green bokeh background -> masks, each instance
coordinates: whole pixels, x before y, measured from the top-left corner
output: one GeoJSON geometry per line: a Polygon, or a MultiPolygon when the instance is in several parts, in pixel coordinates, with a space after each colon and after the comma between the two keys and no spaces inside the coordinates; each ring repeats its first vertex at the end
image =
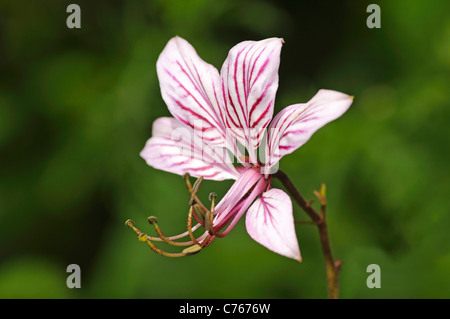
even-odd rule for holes
{"type": "MultiPolygon", "coordinates": [[[[368,1],[227,1],[223,0],[91,1],[1,1],[0,5],[0,298],[326,298],[325,272],[316,228],[304,224],[296,227],[304,262],[300,263],[274,254],[250,239],[242,219],[229,235],[193,257],[170,260],[150,252],[123,223],[130,217],[145,231],[152,231],[145,218],[155,214],[167,235],[184,231],[188,197],[181,177],[148,167],[138,154],[151,134],[152,123],[157,117],[170,115],[160,95],[155,62],[169,39],[178,34],[193,44],[202,58],[220,68],[230,48],[239,42],[276,36],[284,38],[275,113],[288,105],[309,100],[320,87],[337,90],[356,96],[352,107],[344,116],[317,132],[305,146],[281,160],[281,167],[309,200],[323,181],[328,186],[328,227],[335,256],[342,259],[341,294],[343,298],[450,298],[450,171],[449,130],[450,36],[449,1],[377,1],[381,8],[381,29],[366,28],[368,1]],[[82,29],[66,28],[66,6],[73,2],[81,6],[82,29]],[[366,288],[366,266],[377,263],[381,268],[381,289],[366,288]],[[80,264],[82,289],[66,288],[66,266],[80,264]]],[[[205,182],[201,194],[204,199],[211,190],[223,197],[232,182],[205,182]]],[[[295,205],[295,219],[304,220],[307,216],[295,205]]]]}

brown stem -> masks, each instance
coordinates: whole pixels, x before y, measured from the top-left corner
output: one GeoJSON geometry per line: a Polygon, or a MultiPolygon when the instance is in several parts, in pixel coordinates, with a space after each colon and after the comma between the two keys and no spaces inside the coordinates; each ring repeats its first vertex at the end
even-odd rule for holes
{"type": "Polygon", "coordinates": [[[328,298],[333,299],[339,299],[339,289],[338,280],[341,263],[341,260],[334,261],[330,244],[326,221],[325,220],[325,199],[320,197],[322,204],[320,214],[311,206],[311,203],[306,201],[301,195],[286,174],[283,171],[279,170],[274,175],[274,177],[278,178],[285,187],[292,197],[297,203],[308,215],[311,219],[318,227],[322,249],[325,261],[328,287],[328,298]]]}

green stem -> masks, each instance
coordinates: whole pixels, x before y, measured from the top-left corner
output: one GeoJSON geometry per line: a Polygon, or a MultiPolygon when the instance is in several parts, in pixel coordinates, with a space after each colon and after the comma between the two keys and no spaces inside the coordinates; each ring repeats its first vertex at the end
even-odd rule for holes
{"type": "Polygon", "coordinates": [[[303,198],[287,175],[283,171],[279,170],[273,176],[279,179],[292,197],[297,203],[308,215],[311,219],[318,227],[323,255],[324,255],[328,288],[328,298],[333,299],[339,299],[339,281],[338,283],[341,261],[339,260],[335,262],[333,258],[326,222],[325,217],[325,206],[323,202],[320,214],[303,198]]]}

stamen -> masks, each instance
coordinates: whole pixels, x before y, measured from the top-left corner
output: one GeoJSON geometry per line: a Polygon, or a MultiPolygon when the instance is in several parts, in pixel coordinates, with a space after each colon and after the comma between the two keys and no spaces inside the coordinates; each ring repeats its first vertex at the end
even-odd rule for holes
{"type": "Polygon", "coordinates": [[[133,221],[129,219],[125,222],[126,226],[133,229],[136,234],[138,234],[138,238],[140,242],[146,242],[148,245],[150,249],[159,254],[166,257],[180,257],[187,256],[187,254],[183,252],[181,253],[172,253],[166,252],[154,245],[147,234],[143,233],[134,226],[134,221],[133,221]]]}
{"type": "Polygon", "coordinates": [[[213,223],[214,214],[215,204],[215,200],[217,196],[215,193],[210,193],[209,195],[209,199],[211,202],[211,210],[206,212],[205,221],[205,228],[211,235],[215,235],[215,233],[213,223]]]}
{"type": "MultiPolygon", "coordinates": [[[[188,236],[188,231],[184,231],[186,232],[180,233],[181,234],[165,237],[170,240],[175,240],[183,238],[187,236],[188,236]]],[[[148,236],[149,239],[153,241],[164,241],[159,237],[148,236]]],[[[199,223],[196,224],[196,225],[192,227],[192,232],[196,231],[200,226],[203,226],[199,223]]],[[[193,244],[190,242],[189,242],[189,243],[193,244]]]]}
{"type": "Polygon", "coordinates": [[[202,247],[206,247],[210,245],[214,240],[216,238],[215,234],[214,236],[211,236],[209,233],[202,243],[202,247]]]}
{"type": "Polygon", "coordinates": [[[193,211],[194,209],[192,205],[189,210],[187,222],[187,227],[189,236],[194,243],[198,245],[200,245],[196,238],[195,237],[192,230],[192,223],[193,211]]]}
{"type": "Polygon", "coordinates": [[[212,242],[211,237],[207,231],[196,239],[193,233],[200,225],[199,223],[192,228],[192,220],[194,208],[196,208],[200,213],[202,210],[198,204],[190,207],[187,226],[187,232],[176,236],[168,237],[165,236],[159,227],[157,217],[153,216],[148,217],[148,222],[154,226],[159,238],[149,236],[135,227],[135,223],[130,219],[125,222],[126,226],[133,229],[133,230],[138,236],[139,242],[146,242],[151,250],[163,256],[170,257],[181,257],[196,254],[204,247],[208,245],[212,242]],[[186,248],[180,253],[175,253],[167,252],[156,246],[152,241],[163,241],[168,244],[174,246],[187,246],[191,245],[190,247],[186,248]],[[174,241],[171,239],[178,239],[183,237],[189,235],[191,241],[179,242],[174,241]]]}
{"type": "Polygon", "coordinates": [[[143,233],[141,232],[134,226],[135,224],[135,222],[133,220],[129,219],[125,222],[125,224],[128,228],[132,228],[135,233],[139,236],[143,233]]]}
{"type": "Polygon", "coordinates": [[[168,253],[163,251],[159,248],[154,245],[148,238],[148,236],[144,233],[143,233],[134,226],[135,222],[130,219],[128,219],[125,223],[127,227],[132,228],[133,230],[138,236],[139,241],[143,242],[147,242],[148,246],[155,252],[164,256],[171,257],[178,257],[185,256],[185,254],[181,253],[168,253]]]}
{"type": "MultiPolygon", "coordinates": [[[[185,246],[192,245],[192,243],[191,241],[185,242],[178,242],[171,240],[164,235],[158,225],[157,221],[157,217],[153,216],[149,216],[151,217],[148,217],[148,222],[153,225],[154,225],[156,231],[160,239],[161,239],[166,243],[175,246],[185,246]]],[[[151,240],[151,238],[147,238],[150,240],[151,240]]]]}
{"type": "Polygon", "coordinates": [[[149,216],[148,219],[147,219],[150,224],[155,225],[157,224],[158,220],[156,216],[149,216]]]}
{"type": "Polygon", "coordinates": [[[185,178],[188,190],[191,195],[190,202],[189,200],[189,205],[192,206],[196,203],[204,210],[207,211],[206,207],[203,204],[197,196],[197,193],[201,184],[203,181],[203,177],[198,178],[194,183],[192,187],[189,178],[189,174],[185,173],[184,178],[185,178]]]}
{"type": "Polygon", "coordinates": [[[181,252],[184,253],[186,256],[195,254],[199,252],[202,248],[200,245],[196,244],[185,249],[181,252]]]}
{"type": "Polygon", "coordinates": [[[192,186],[190,181],[190,177],[189,173],[185,173],[183,177],[185,180],[188,190],[191,195],[192,192],[192,186]]]}
{"type": "Polygon", "coordinates": [[[196,215],[200,221],[204,222],[205,221],[205,217],[207,212],[204,211],[199,204],[195,204],[191,206],[193,208],[196,215]]]}
{"type": "MultiPolygon", "coordinates": [[[[151,250],[163,256],[170,257],[181,257],[195,254],[212,243],[216,237],[223,234],[217,234],[217,230],[214,226],[214,217],[218,217],[215,212],[216,207],[215,203],[217,196],[215,193],[209,193],[209,199],[211,202],[211,207],[209,211],[196,196],[203,181],[203,177],[198,178],[192,185],[189,174],[185,174],[184,177],[189,194],[190,192],[189,211],[187,221],[187,231],[181,234],[169,237],[165,236],[158,224],[158,219],[154,216],[148,217],[148,222],[154,227],[158,237],[150,236],[142,232],[134,226],[135,222],[129,219],[125,223],[127,227],[132,228],[137,235],[140,242],[146,242],[151,250]],[[154,241],[163,242],[172,246],[190,246],[179,252],[167,252],[158,247],[153,243],[154,241]],[[200,226],[204,227],[206,231],[197,237],[193,234],[200,226]],[[188,241],[174,241],[187,236],[191,239],[188,241]],[[194,227],[192,224],[194,217],[198,223],[194,227]]],[[[242,205],[242,201],[246,201],[248,196],[254,190],[254,185],[237,205],[240,209],[242,205]]],[[[235,216],[230,216],[234,223],[235,216]]],[[[235,205],[234,209],[238,208],[235,205]]]]}
{"type": "Polygon", "coordinates": [[[209,210],[204,206],[204,205],[198,198],[196,194],[192,195],[192,198],[190,202],[191,206],[195,204],[194,203],[198,204],[201,208],[202,210],[207,211],[209,210]]]}
{"type": "Polygon", "coordinates": [[[205,228],[211,235],[215,235],[215,233],[213,225],[213,214],[211,212],[207,212],[206,214],[205,221],[205,228]]]}
{"type": "Polygon", "coordinates": [[[200,186],[203,181],[203,177],[202,176],[200,177],[195,181],[193,186],[192,187],[192,193],[196,194],[198,191],[200,186]]]}
{"type": "Polygon", "coordinates": [[[214,212],[215,205],[215,201],[217,197],[217,194],[213,192],[209,194],[209,200],[212,202],[211,207],[211,212],[214,212]]]}
{"type": "Polygon", "coordinates": [[[149,247],[155,252],[163,256],[168,257],[183,257],[187,255],[187,254],[183,252],[181,253],[172,253],[166,252],[162,250],[156,246],[149,240],[145,234],[142,234],[145,236],[141,236],[139,237],[140,241],[146,241],[149,247]]]}

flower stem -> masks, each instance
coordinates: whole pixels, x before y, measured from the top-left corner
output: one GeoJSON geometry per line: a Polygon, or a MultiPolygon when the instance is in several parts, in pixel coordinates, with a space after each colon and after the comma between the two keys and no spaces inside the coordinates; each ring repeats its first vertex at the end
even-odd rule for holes
{"type": "MultiPolygon", "coordinates": [[[[273,176],[279,179],[292,197],[297,203],[308,215],[311,219],[318,227],[322,249],[325,261],[327,281],[328,285],[328,298],[333,299],[339,299],[339,287],[338,282],[341,260],[334,261],[331,248],[325,217],[325,207],[326,203],[324,197],[319,197],[322,204],[320,213],[315,210],[311,205],[311,203],[306,201],[301,195],[287,175],[283,171],[279,170],[273,176]]],[[[315,195],[320,195],[320,192],[315,195]]]]}

